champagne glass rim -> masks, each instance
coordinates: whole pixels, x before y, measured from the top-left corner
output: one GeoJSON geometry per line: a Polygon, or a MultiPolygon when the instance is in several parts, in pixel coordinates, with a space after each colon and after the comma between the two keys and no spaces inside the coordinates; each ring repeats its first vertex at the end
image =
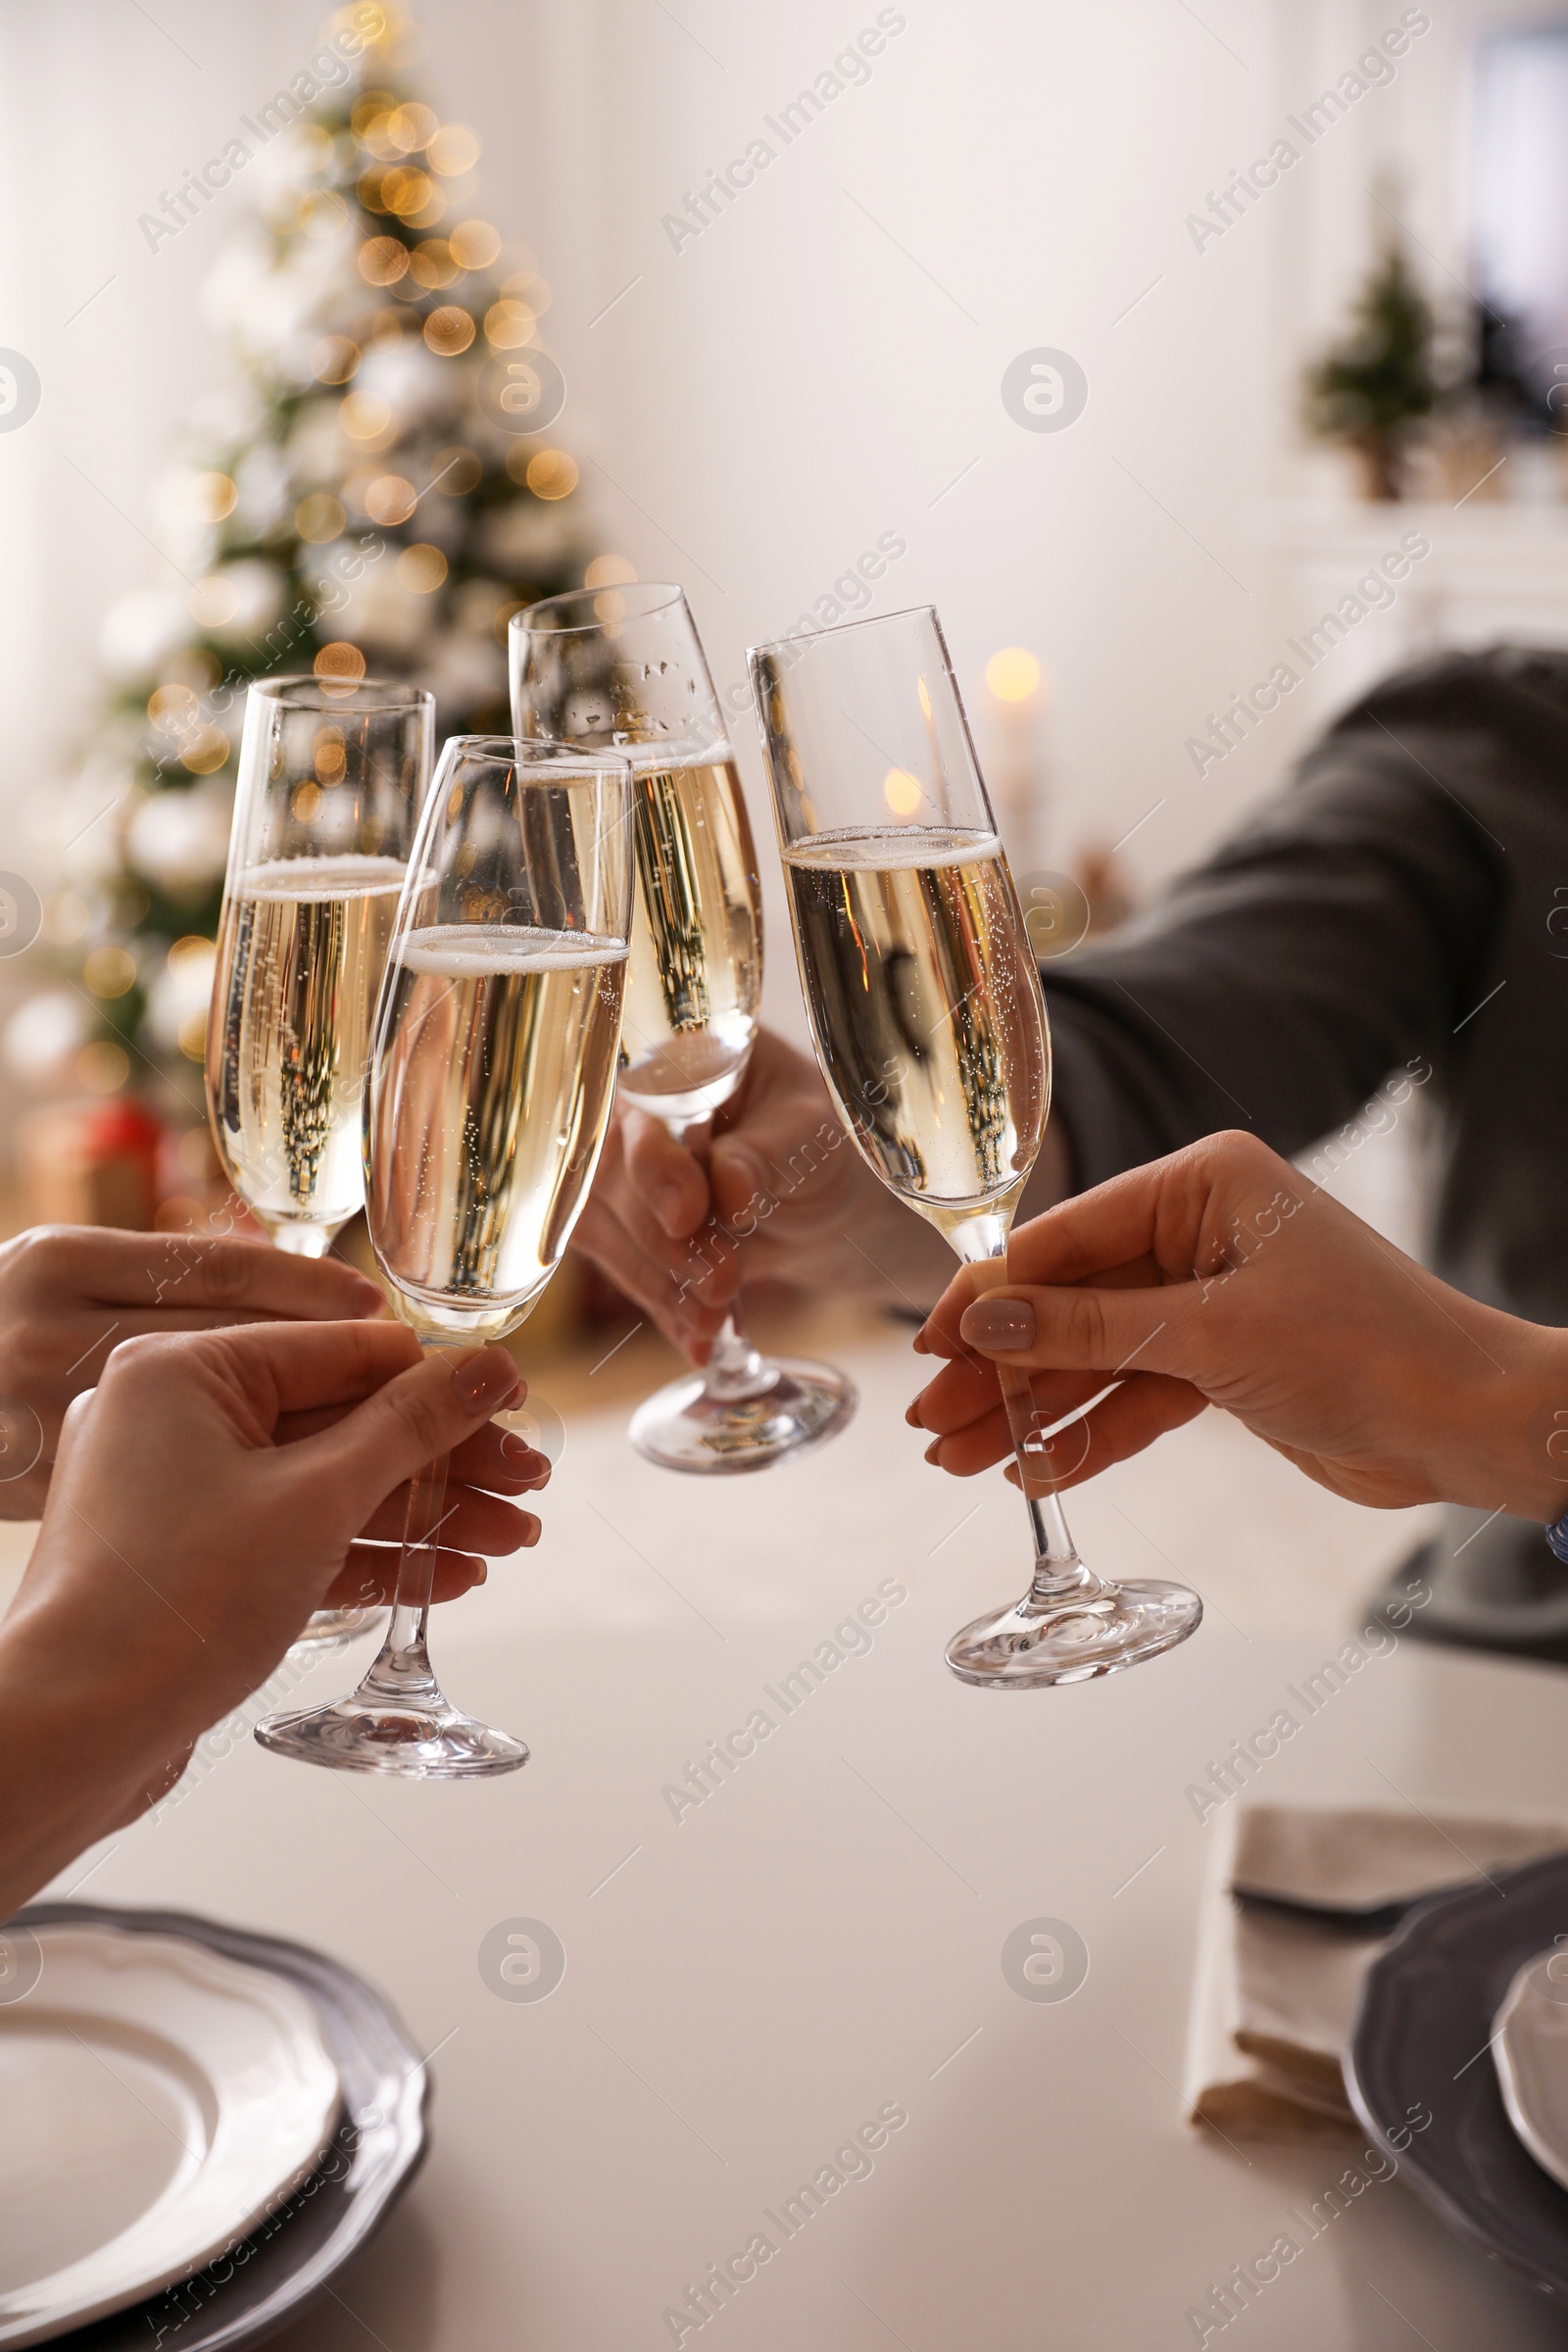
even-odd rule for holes
{"type": "Polygon", "coordinates": [[[633,772],[631,760],[615,748],[580,747],[547,738],[536,739],[489,734],[458,734],[445,739],[436,761],[439,771],[458,761],[516,769],[519,782],[551,782],[563,777],[610,776],[629,779],[633,772]]]}
{"type": "Polygon", "coordinates": [[[936,606],[927,603],[882,614],[865,615],[858,619],[762,642],[747,648],[749,661],[788,651],[799,653],[825,639],[846,637],[852,634],[916,618],[928,620],[934,629],[945,660],[949,654],[936,606]]]}
{"type": "Polygon", "coordinates": [[[434,710],[434,693],[402,680],[368,677],[336,681],[310,672],[253,679],[248,692],[257,699],[290,708],[318,710],[327,714],[434,710]]]}
{"type": "Polygon", "coordinates": [[[685,591],[676,583],[653,581],[630,581],[562,592],[536,601],[513,615],[508,627],[520,635],[560,636],[594,633],[626,619],[648,619],[685,603],[685,591]],[[593,610],[599,598],[612,594],[626,601],[626,611],[612,618],[593,610]],[[579,620],[553,617],[586,605],[589,617],[579,620]]]}

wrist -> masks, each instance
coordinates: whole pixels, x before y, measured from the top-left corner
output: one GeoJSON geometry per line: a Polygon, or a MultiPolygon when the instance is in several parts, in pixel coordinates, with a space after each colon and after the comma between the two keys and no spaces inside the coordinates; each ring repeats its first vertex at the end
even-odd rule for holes
{"type": "Polygon", "coordinates": [[[1465,1491],[1445,1497],[1480,1507],[1498,1508],[1550,1526],[1568,1513],[1568,1332],[1529,1325],[1498,1314],[1490,1318],[1494,1331],[1481,1334],[1501,1371],[1489,1377],[1485,1404],[1474,1433],[1480,1442],[1465,1446],[1465,1491]]]}
{"type": "Polygon", "coordinates": [[[14,1610],[0,1631],[0,1919],[27,1899],[76,1856],[127,1817],[161,1757],[178,1751],[166,1709],[130,1702],[118,1680],[85,1666],[73,1649],[70,1627],[53,1629],[43,1608],[14,1610]]]}

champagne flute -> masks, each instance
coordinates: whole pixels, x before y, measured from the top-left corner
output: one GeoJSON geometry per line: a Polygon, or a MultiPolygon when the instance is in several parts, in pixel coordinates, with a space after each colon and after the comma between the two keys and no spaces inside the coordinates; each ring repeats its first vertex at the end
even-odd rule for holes
{"type": "MultiPolygon", "coordinates": [[[[618,1089],[621,1100],[660,1118],[678,1142],[701,1145],[714,1113],[740,1089],[755,1039],[762,972],[761,906],[754,846],[739,779],[706,661],[684,594],[672,584],[643,583],[547,598],[513,616],[510,628],[514,726],[520,737],[623,746],[634,766],[637,892],[618,1089]]],[[[854,1413],[857,1393],[842,1373],[818,1363],[767,1358],[743,1338],[731,1313],[716,1336],[706,1371],[688,1374],[648,1397],[631,1418],[630,1436],[643,1454],[668,1468],[698,1473],[733,1473],[761,1468],[834,1435],[854,1413]]]]}
{"type": "MultiPolygon", "coordinates": [[[[402,683],[287,677],[255,682],[248,693],[206,1051],[206,1100],[219,1156],[230,1186],[278,1249],[309,1257],[324,1257],[341,1227],[364,1205],[361,1127],[371,1024],[413,837],[431,765],[434,697],[402,683]]],[[[294,1646],[302,1652],[339,1645],[371,1623],[377,1611],[354,1608],[316,1611],[294,1646]]]]}
{"type": "MultiPolygon", "coordinates": [[[[1010,1221],[1043,1140],[1050,1097],[1050,1037],[1039,977],[934,609],[923,608],[753,649],[750,661],[790,900],[800,973],[818,1058],[847,1128],[879,1180],[938,1229],[963,1260],[987,1268],[986,1289],[1004,1285],[1010,1221]]],[[[1094,1679],[1161,1652],[1191,1635],[1202,1615],[1200,1596],[1174,1582],[1105,1583],[1078,1558],[1054,1488],[1066,1458],[1035,1411],[1028,1374],[1005,1365],[998,1369],[1030,1519],[1035,1570],[1025,1597],[963,1628],[947,1646],[948,1664],[961,1680],[986,1688],[1025,1688],[1094,1679]]]]}
{"type": "MultiPolygon", "coordinates": [[[[612,1102],[632,903],[629,765],[612,753],[461,736],[446,743],[414,847],[377,1008],[365,1119],[368,1216],[372,1245],[399,1312],[428,1348],[496,1341],[524,1321],[558,1264],[592,1180],[612,1102]]],[[[426,1626],[447,1474],[444,1456],[413,1481],[392,1619],[381,1650],[354,1693],[329,1705],[270,1719],[256,1737],[273,1751],[325,1766],[438,1780],[513,1771],[528,1759],[523,1743],[460,1712],[444,1697],[427,1658],[426,1626]]]]}

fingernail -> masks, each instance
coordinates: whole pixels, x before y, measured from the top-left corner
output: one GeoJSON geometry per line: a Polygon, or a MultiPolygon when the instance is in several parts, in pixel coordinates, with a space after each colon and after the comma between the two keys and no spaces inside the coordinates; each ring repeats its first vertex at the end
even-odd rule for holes
{"type": "Polygon", "coordinates": [[[481,1586],[487,1582],[488,1572],[487,1564],[481,1559],[478,1566],[478,1574],[474,1580],[475,1586],[481,1586]]]}
{"type": "Polygon", "coordinates": [[[453,1387],[462,1404],[470,1413],[491,1412],[502,1406],[514,1395],[521,1384],[520,1377],[510,1355],[498,1348],[488,1348],[472,1351],[451,1374],[453,1387]]]}
{"type": "Polygon", "coordinates": [[[907,1425],[915,1428],[924,1427],[917,1402],[910,1404],[906,1409],[905,1418],[907,1425]]]}
{"type": "Polygon", "coordinates": [[[500,1447],[503,1459],[516,1467],[521,1473],[532,1474],[530,1466],[542,1464],[545,1458],[537,1452],[519,1433],[510,1431],[503,1434],[500,1447]]]}
{"type": "Polygon", "coordinates": [[[925,1450],[923,1458],[925,1462],[934,1466],[938,1466],[938,1457],[942,1441],[938,1439],[932,1442],[925,1450]]]}
{"type": "Polygon", "coordinates": [[[915,1336],[911,1344],[913,1351],[923,1354],[932,1352],[923,1327],[915,1336]]]}
{"type": "Polygon", "coordinates": [[[377,1285],[355,1269],[353,1277],[356,1294],[356,1301],[366,1313],[381,1311],[385,1303],[384,1295],[377,1285]]]}
{"type": "Polygon", "coordinates": [[[541,1523],[535,1519],[523,1539],[523,1547],[533,1547],[538,1544],[542,1530],[541,1523]]]}
{"type": "Polygon", "coordinates": [[[1011,1298],[985,1298],[973,1302],[963,1313],[960,1324],[960,1337],[977,1348],[1001,1352],[1028,1348],[1036,1339],[1036,1320],[1033,1306],[1028,1301],[1011,1298]]]}

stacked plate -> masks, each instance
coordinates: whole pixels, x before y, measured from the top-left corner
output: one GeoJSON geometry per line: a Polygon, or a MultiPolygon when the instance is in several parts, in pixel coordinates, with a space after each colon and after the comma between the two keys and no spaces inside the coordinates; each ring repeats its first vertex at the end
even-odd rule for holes
{"type": "Polygon", "coordinates": [[[1568,1855],[1554,1855],[1421,1903],[1369,1971],[1346,2070],[1351,2100],[1367,2129],[1393,2149],[1408,2183],[1450,2222],[1549,2293],[1568,2297],[1568,1855]]]}
{"type": "Polygon", "coordinates": [[[414,2172],[422,2151],[425,2080],[418,2053],[380,1995],[353,1973],[303,1947],[179,1915],[53,1903],[23,1912],[0,1932],[0,2347],[45,2343],[111,2352],[179,2329],[180,2352],[210,2352],[259,2341],[300,2311],[364,2243],[414,2172]]]}

